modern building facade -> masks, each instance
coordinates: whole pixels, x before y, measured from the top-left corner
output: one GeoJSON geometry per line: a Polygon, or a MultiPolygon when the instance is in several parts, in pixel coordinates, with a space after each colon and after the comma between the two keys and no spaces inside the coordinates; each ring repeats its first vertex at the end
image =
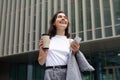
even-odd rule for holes
{"type": "Polygon", "coordinates": [[[82,38],[81,47],[80,49],[84,54],[90,63],[94,66],[96,70],[93,72],[84,72],[84,80],[119,80],[120,72],[120,0],[0,0],[0,80],[43,80],[44,76],[44,66],[40,66],[37,61],[38,52],[39,48],[38,43],[41,36],[41,34],[46,33],[49,27],[49,22],[51,18],[54,14],[55,13],[60,10],[64,11],[68,17],[70,24],[69,30],[71,34],[71,38],[74,38],[76,35],[81,37],[82,38]]]}

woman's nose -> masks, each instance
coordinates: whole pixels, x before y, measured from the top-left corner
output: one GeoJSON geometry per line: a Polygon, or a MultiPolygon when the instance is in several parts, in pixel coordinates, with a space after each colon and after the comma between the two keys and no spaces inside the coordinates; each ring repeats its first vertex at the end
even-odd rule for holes
{"type": "Polygon", "coordinates": [[[63,15],[62,20],[65,20],[65,17],[63,15]]]}
{"type": "Polygon", "coordinates": [[[62,18],[62,20],[65,20],[65,18],[62,18]]]}

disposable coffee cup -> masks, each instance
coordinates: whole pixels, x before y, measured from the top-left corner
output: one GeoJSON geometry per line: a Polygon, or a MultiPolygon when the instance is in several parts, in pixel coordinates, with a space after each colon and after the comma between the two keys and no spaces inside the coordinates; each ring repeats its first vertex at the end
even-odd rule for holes
{"type": "Polygon", "coordinates": [[[50,40],[50,36],[47,34],[42,34],[41,40],[42,38],[43,42],[43,49],[49,49],[50,40]]]}

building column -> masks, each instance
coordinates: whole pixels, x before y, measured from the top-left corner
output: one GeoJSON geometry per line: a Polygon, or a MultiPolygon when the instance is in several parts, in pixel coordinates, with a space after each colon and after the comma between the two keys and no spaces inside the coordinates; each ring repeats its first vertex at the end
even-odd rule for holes
{"type": "Polygon", "coordinates": [[[7,15],[6,19],[6,23],[5,36],[4,34],[5,38],[4,51],[4,55],[5,57],[8,53],[8,46],[9,42],[8,44],[9,40],[9,31],[10,33],[9,28],[10,22],[10,18],[11,14],[10,16],[11,5],[11,1],[9,0],[7,6],[8,4],[7,9],[7,13],[6,17],[7,15]]]}
{"type": "MultiPolygon", "coordinates": [[[[0,20],[0,32],[1,30],[1,28],[2,24],[1,26],[2,20],[2,10],[3,4],[3,0],[0,0],[0,17],[1,15],[0,20]]],[[[1,32],[0,33],[1,35],[1,32]]]]}
{"type": "Polygon", "coordinates": [[[78,8],[78,0],[75,0],[75,21],[76,27],[75,25],[76,36],[79,36],[79,21],[78,8]]]}
{"type": "Polygon", "coordinates": [[[30,9],[30,0],[26,0],[25,15],[25,29],[24,42],[24,52],[28,51],[28,47],[29,49],[28,44],[29,44],[28,40],[29,32],[29,28],[30,24],[29,26],[30,20],[30,14],[29,16],[30,12],[28,11],[30,11],[29,7],[30,9]]]}
{"type": "Polygon", "coordinates": [[[30,11],[31,9],[30,14],[31,14],[30,17],[30,35],[29,42],[30,40],[29,45],[29,51],[32,51],[33,49],[33,38],[34,34],[33,36],[34,32],[34,11],[35,7],[34,9],[35,5],[35,0],[31,0],[31,4],[30,8],[31,6],[30,11]]]}
{"type": "Polygon", "coordinates": [[[24,24],[24,10],[25,6],[24,8],[25,1],[24,3],[25,0],[21,0],[21,4],[20,17],[20,25],[19,38],[19,52],[20,54],[23,50],[22,51],[23,45],[23,38],[24,28],[23,30],[24,24]]]}
{"type": "MultiPolygon", "coordinates": [[[[57,11],[58,9],[58,5],[57,1],[59,0],[54,0],[54,15],[57,11]]],[[[63,0],[61,0],[61,1],[62,1],[63,0]]]]}
{"type": "Polygon", "coordinates": [[[1,28],[1,32],[0,35],[1,33],[0,38],[0,55],[1,57],[4,53],[4,40],[5,36],[4,35],[5,28],[6,18],[6,14],[5,16],[6,12],[7,8],[6,10],[7,6],[7,0],[4,0],[3,3],[2,16],[1,28]]]}
{"type": "Polygon", "coordinates": [[[39,39],[40,35],[39,33],[40,27],[40,3],[41,5],[40,0],[37,0],[36,9],[36,24],[35,22],[36,26],[34,27],[36,27],[35,40],[35,50],[38,50],[39,49],[39,45],[38,47],[39,43],[39,39]]]}
{"type": "Polygon", "coordinates": [[[18,39],[19,35],[18,37],[19,33],[18,34],[19,30],[19,24],[20,20],[19,22],[20,10],[20,0],[17,0],[16,8],[16,12],[15,23],[15,30],[14,43],[14,48],[13,52],[14,54],[18,53],[18,39]]]}
{"type": "Polygon", "coordinates": [[[82,1],[83,13],[83,29],[84,33],[83,38],[84,36],[84,41],[88,40],[87,39],[87,33],[86,29],[87,25],[86,14],[86,0],[84,0],[82,1]]]}
{"type": "Polygon", "coordinates": [[[15,6],[16,2],[15,4],[16,0],[12,0],[12,5],[11,14],[11,18],[10,22],[11,20],[10,25],[10,29],[9,42],[9,51],[8,49],[9,53],[7,54],[11,55],[13,52],[14,43],[13,45],[14,42],[14,38],[13,40],[14,36],[14,32],[15,22],[15,6]]]}
{"type": "Polygon", "coordinates": [[[101,24],[102,37],[103,38],[105,38],[105,32],[104,27],[105,29],[105,25],[104,21],[105,23],[104,16],[103,4],[103,0],[99,0],[100,6],[100,12],[101,24]]]}
{"type": "Polygon", "coordinates": [[[111,16],[112,28],[112,33],[114,37],[115,35],[115,24],[114,11],[113,0],[110,0],[110,8],[111,16]]]}
{"type": "Polygon", "coordinates": [[[64,0],[60,0],[61,2],[61,10],[64,11],[64,0]]]}
{"type": "Polygon", "coordinates": [[[94,5],[94,0],[90,0],[91,6],[91,15],[92,27],[92,38],[94,41],[95,37],[95,18],[94,5]]]}

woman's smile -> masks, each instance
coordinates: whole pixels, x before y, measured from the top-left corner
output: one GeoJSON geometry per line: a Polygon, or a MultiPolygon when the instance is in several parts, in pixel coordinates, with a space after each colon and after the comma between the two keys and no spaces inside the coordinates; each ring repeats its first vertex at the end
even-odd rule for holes
{"type": "Polygon", "coordinates": [[[60,21],[58,22],[62,24],[66,24],[68,23],[64,20],[60,20],[62,21],[60,21]]]}

